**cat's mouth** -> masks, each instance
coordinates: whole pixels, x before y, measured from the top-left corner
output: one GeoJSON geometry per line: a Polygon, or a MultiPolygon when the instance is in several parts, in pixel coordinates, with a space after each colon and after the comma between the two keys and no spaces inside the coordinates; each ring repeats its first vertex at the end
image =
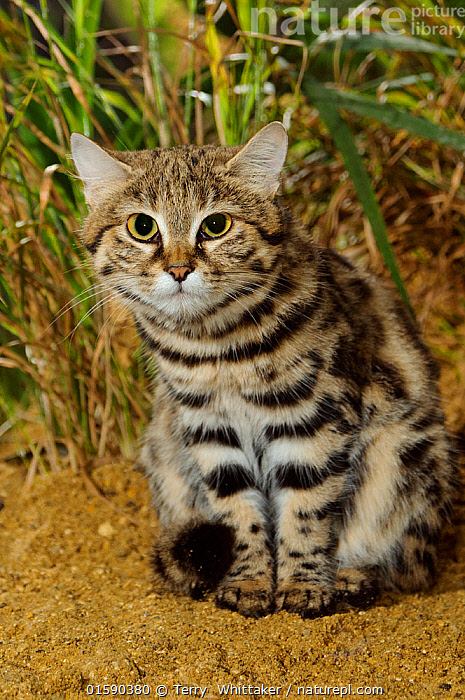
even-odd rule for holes
{"type": "Polygon", "coordinates": [[[143,290],[137,284],[137,289],[127,289],[118,288],[120,295],[127,300],[132,310],[137,310],[142,305],[148,311],[161,313],[177,322],[184,322],[190,319],[197,320],[211,313],[218,303],[218,293],[205,285],[200,275],[196,278],[194,273],[181,282],[177,282],[167,275],[157,279],[156,283],[143,290]]]}
{"type": "Polygon", "coordinates": [[[164,314],[175,319],[198,318],[209,312],[212,305],[211,295],[205,285],[200,273],[193,271],[184,281],[176,281],[168,274],[161,275],[154,286],[145,297],[148,303],[164,314]]]}

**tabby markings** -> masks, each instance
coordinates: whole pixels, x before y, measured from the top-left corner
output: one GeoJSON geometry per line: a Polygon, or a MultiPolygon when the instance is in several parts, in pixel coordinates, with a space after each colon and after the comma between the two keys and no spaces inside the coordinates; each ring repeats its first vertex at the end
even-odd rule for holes
{"type": "Polygon", "coordinates": [[[272,407],[275,406],[290,406],[312,397],[317,380],[317,374],[307,375],[297,383],[283,389],[277,389],[258,394],[248,395],[241,395],[245,400],[255,405],[272,407]]]}
{"type": "Polygon", "coordinates": [[[323,466],[319,467],[309,464],[295,463],[291,462],[275,466],[273,470],[277,485],[282,489],[289,488],[296,490],[303,490],[313,488],[322,484],[330,477],[339,475],[345,472],[350,466],[347,447],[342,450],[332,454],[323,466]]]}
{"type": "Polygon", "coordinates": [[[268,426],[265,431],[265,437],[267,441],[271,441],[280,439],[284,437],[292,439],[293,438],[312,437],[326,425],[337,423],[340,432],[350,432],[353,428],[343,418],[342,412],[335,399],[328,395],[324,395],[317,403],[315,409],[314,414],[309,418],[301,422],[293,424],[284,423],[275,425],[268,426]]]}
{"type": "Polygon", "coordinates": [[[91,244],[85,244],[86,249],[92,254],[95,254],[102,240],[103,236],[105,232],[115,227],[115,224],[109,224],[100,229],[91,244]]]}
{"type": "Polygon", "coordinates": [[[224,498],[235,495],[239,492],[250,488],[255,485],[253,477],[241,464],[227,464],[225,465],[219,465],[208,474],[204,476],[204,480],[208,488],[216,492],[218,498],[224,498]]]}
{"type": "Polygon", "coordinates": [[[224,446],[240,448],[241,446],[236,432],[233,428],[224,426],[216,428],[206,428],[202,426],[198,428],[185,431],[185,438],[188,445],[198,445],[206,443],[216,443],[224,446]]]}
{"type": "Polygon", "coordinates": [[[236,346],[231,346],[226,350],[214,355],[210,354],[203,355],[191,354],[186,354],[165,346],[160,342],[154,339],[139,323],[137,329],[142,339],[152,350],[157,352],[163,359],[190,367],[215,363],[219,360],[236,363],[240,361],[252,360],[259,355],[270,354],[280,346],[283,342],[291,337],[309,321],[321,304],[321,298],[316,298],[310,302],[296,304],[287,316],[278,318],[279,323],[268,336],[264,335],[260,341],[255,341],[236,346]]]}

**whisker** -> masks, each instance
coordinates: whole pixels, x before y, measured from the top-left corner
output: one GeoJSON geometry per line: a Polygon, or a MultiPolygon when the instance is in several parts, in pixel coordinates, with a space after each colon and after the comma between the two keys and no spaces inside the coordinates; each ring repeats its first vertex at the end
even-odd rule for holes
{"type": "Polygon", "coordinates": [[[116,296],[117,296],[113,289],[107,296],[97,302],[79,321],[70,333],[62,339],[61,343],[68,339],[72,340],[77,330],[82,323],[95,311],[105,305],[105,303],[116,296]]]}
{"type": "Polygon", "coordinates": [[[114,309],[113,309],[105,321],[97,336],[97,340],[99,339],[105,328],[114,315],[118,314],[117,318],[114,321],[109,334],[111,339],[112,334],[115,327],[121,317],[128,310],[123,306],[118,306],[114,309]]]}
{"type": "MultiPolygon", "coordinates": [[[[75,307],[84,302],[97,296],[101,290],[97,288],[93,289],[88,288],[65,304],[56,314],[46,328],[39,334],[41,339],[47,331],[64,315],[68,312],[72,311],[75,307]],[[82,295],[87,293],[87,296],[80,298],[82,295]]],[[[105,287],[102,285],[102,289],[105,287]]],[[[105,285],[106,287],[109,285],[105,285]]]]}

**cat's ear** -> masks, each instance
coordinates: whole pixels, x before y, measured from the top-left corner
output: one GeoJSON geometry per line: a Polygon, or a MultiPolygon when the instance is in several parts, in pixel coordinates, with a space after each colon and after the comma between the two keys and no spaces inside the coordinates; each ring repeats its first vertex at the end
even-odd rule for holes
{"type": "Polygon", "coordinates": [[[73,160],[78,173],[84,184],[84,191],[87,203],[91,207],[100,203],[104,195],[112,190],[114,186],[127,180],[131,172],[131,168],[127,165],[112,157],[88,138],[78,133],[73,133],[70,140],[73,160]]]}
{"type": "Polygon", "coordinates": [[[241,178],[243,182],[260,194],[266,196],[274,196],[278,190],[280,174],[286,157],[288,141],[286,130],[282,124],[276,121],[271,123],[264,127],[244,145],[242,149],[226,164],[228,170],[241,178]]]}

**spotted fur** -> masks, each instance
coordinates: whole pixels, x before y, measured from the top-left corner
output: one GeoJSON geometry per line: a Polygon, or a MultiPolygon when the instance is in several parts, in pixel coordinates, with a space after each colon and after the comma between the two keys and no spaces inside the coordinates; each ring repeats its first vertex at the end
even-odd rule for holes
{"type": "Polygon", "coordinates": [[[323,614],[342,604],[367,605],[380,588],[417,589],[430,584],[434,578],[438,532],[450,512],[455,470],[437,390],[438,369],[404,307],[376,278],[358,269],[339,254],[316,246],[309,231],[278,203],[275,195],[286,150],[286,135],[280,123],[267,126],[242,148],[188,147],[124,153],[104,151],[80,135],[73,136],[73,155],[84,185],[90,210],[83,236],[97,275],[132,310],[140,337],[157,364],[157,380],[153,398],[153,416],[145,434],[140,460],[148,475],[161,528],[154,558],[155,570],[171,589],[197,597],[210,588],[216,590],[217,604],[255,617],[281,608],[309,617],[323,614]],[[152,243],[132,239],[127,228],[128,216],[140,212],[155,218],[160,234],[152,243]],[[198,235],[204,218],[219,211],[232,216],[232,228],[217,240],[198,235]]]}

